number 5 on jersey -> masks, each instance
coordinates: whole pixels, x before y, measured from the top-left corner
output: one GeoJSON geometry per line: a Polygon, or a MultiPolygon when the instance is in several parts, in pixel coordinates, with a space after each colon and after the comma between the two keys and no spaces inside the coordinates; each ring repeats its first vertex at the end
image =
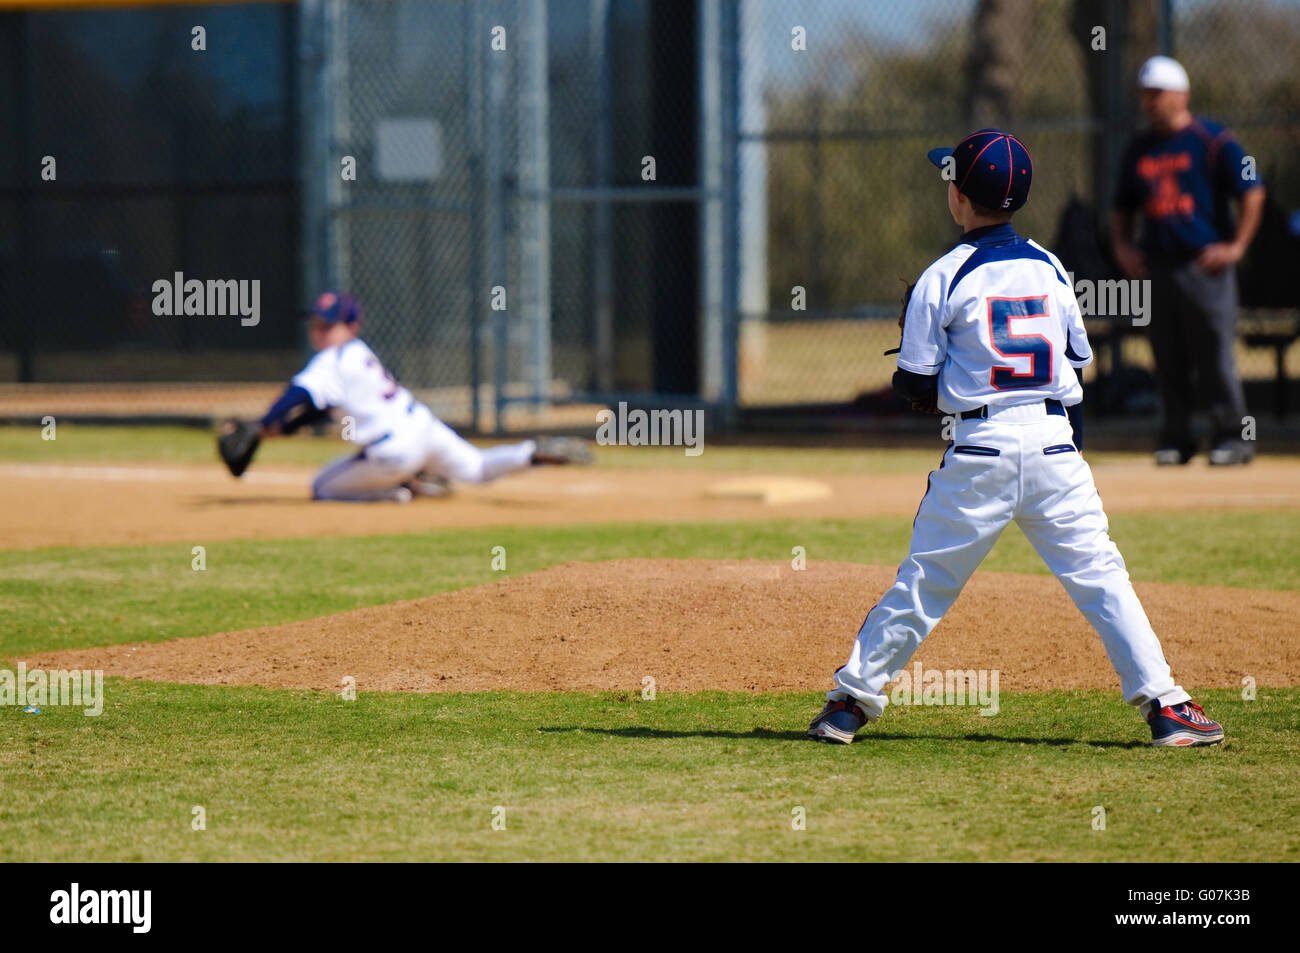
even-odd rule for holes
{"type": "Polygon", "coordinates": [[[384,400],[391,400],[397,393],[400,387],[394,376],[384,367],[375,360],[368,358],[365,363],[368,368],[378,368],[379,373],[390,386],[380,394],[384,400]]]}
{"type": "Polygon", "coordinates": [[[987,298],[990,341],[996,353],[1006,358],[1030,358],[1030,370],[1026,373],[1018,373],[1013,366],[995,365],[991,368],[990,383],[995,390],[1007,390],[1031,388],[1046,384],[1053,380],[1053,355],[1051,342],[1039,334],[1017,334],[1012,331],[1011,320],[1021,318],[1047,317],[1048,313],[1047,296],[1031,296],[1020,298],[987,298]]]}

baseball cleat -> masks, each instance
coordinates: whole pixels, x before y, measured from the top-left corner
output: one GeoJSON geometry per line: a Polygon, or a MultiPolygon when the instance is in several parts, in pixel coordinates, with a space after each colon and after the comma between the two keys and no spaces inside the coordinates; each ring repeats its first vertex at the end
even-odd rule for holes
{"type": "Polygon", "coordinates": [[[857,704],[846,698],[833,701],[828,701],[822,711],[811,724],[807,732],[808,736],[814,740],[832,743],[850,744],[853,740],[855,733],[868,720],[866,715],[857,704]]]}
{"type": "Polygon", "coordinates": [[[1184,465],[1192,459],[1194,452],[1178,448],[1161,448],[1155,451],[1154,458],[1157,465],[1164,466],[1184,465]]]}
{"type": "Polygon", "coordinates": [[[1152,702],[1148,720],[1152,733],[1152,745],[1157,746],[1207,746],[1221,743],[1224,739],[1224,732],[1221,725],[1208,718],[1199,704],[1189,701],[1163,708],[1157,700],[1152,702]]]}
{"type": "Polygon", "coordinates": [[[1209,464],[1216,466],[1226,466],[1248,464],[1253,458],[1253,451],[1243,443],[1231,443],[1218,446],[1212,449],[1209,454],[1209,464]]]}
{"type": "Polygon", "coordinates": [[[419,472],[403,484],[415,497],[431,497],[435,498],[449,496],[453,490],[449,480],[423,472],[419,472]]]}
{"type": "Polygon", "coordinates": [[[574,437],[554,436],[543,436],[535,439],[536,447],[532,456],[532,464],[564,464],[587,465],[593,463],[593,454],[586,441],[574,437]]]}

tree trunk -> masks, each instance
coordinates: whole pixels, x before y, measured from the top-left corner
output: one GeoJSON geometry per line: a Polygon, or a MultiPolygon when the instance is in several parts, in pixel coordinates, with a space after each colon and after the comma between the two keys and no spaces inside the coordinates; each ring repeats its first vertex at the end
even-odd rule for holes
{"type": "Polygon", "coordinates": [[[1081,49],[1093,127],[1089,149],[1094,208],[1099,211],[1108,209],[1114,189],[1118,161],[1126,142],[1135,130],[1138,115],[1137,106],[1136,72],[1141,62],[1158,51],[1158,0],[1074,0],[1071,18],[1071,32],[1081,49]],[[1094,49],[1096,27],[1105,29],[1104,49],[1094,49]]]}
{"type": "Polygon", "coordinates": [[[972,29],[973,41],[965,64],[966,94],[964,113],[971,129],[1006,125],[1014,119],[1017,89],[1024,58],[1024,38],[1032,13],[1030,0],[980,0],[976,8],[972,29]]]}

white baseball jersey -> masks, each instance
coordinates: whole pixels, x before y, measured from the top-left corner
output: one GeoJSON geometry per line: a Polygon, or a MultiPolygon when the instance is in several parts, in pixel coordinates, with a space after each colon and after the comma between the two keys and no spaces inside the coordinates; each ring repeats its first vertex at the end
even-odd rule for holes
{"type": "Polygon", "coordinates": [[[397,383],[364,341],[355,338],[343,344],[319,351],[301,372],[292,379],[292,383],[306,390],[317,409],[338,408],[355,419],[351,438],[353,443],[364,446],[384,436],[408,429],[417,403],[409,390],[397,383]]]}
{"type": "Polygon", "coordinates": [[[898,366],[915,374],[938,375],[938,404],[943,411],[954,412],[1055,399],[1068,406],[1082,400],[1082,389],[1075,371],[1093,359],[1074,292],[1058,259],[1034,242],[1018,236],[1008,224],[972,230],[958,246],[932,264],[918,279],[907,309],[898,366]]]}

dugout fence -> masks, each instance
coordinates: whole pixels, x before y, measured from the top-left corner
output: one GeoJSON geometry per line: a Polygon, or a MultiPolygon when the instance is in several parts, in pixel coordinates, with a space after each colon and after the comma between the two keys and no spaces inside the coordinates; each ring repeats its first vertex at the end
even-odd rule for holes
{"type": "MultiPolygon", "coordinates": [[[[1138,123],[1132,77],[1145,55],[1170,50],[1189,67],[1196,110],[1233,126],[1276,199],[1267,228],[1274,249],[1300,232],[1300,4],[1289,0],[940,0],[715,0],[667,5],[613,0],[306,0],[300,2],[6,11],[0,14],[0,44],[8,72],[0,118],[16,147],[0,159],[0,413],[67,387],[107,386],[134,413],[250,407],[303,361],[302,311],[319,287],[348,286],[367,307],[367,336],[397,374],[453,424],[487,430],[592,423],[592,408],[609,403],[711,409],[712,424],[824,420],[827,405],[883,415],[899,286],[942,252],[953,236],[923,150],[986,124],[1008,125],[1032,146],[1037,166],[1033,197],[1017,223],[1049,247],[1057,243],[1067,212],[1095,227],[1113,188],[1116,158],[1138,123]],[[263,317],[259,324],[153,313],[151,283],[178,272],[204,279],[260,280],[263,317]],[[57,179],[40,178],[45,156],[58,159],[57,179]],[[191,48],[194,26],[206,28],[206,50],[191,48]]],[[[1284,273],[1283,256],[1254,263],[1238,356],[1253,410],[1291,415],[1300,402],[1275,382],[1300,379],[1294,304],[1255,279],[1284,273]]],[[[1095,320],[1109,366],[1127,369],[1137,391],[1151,358],[1143,335],[1095,320]]]]}

